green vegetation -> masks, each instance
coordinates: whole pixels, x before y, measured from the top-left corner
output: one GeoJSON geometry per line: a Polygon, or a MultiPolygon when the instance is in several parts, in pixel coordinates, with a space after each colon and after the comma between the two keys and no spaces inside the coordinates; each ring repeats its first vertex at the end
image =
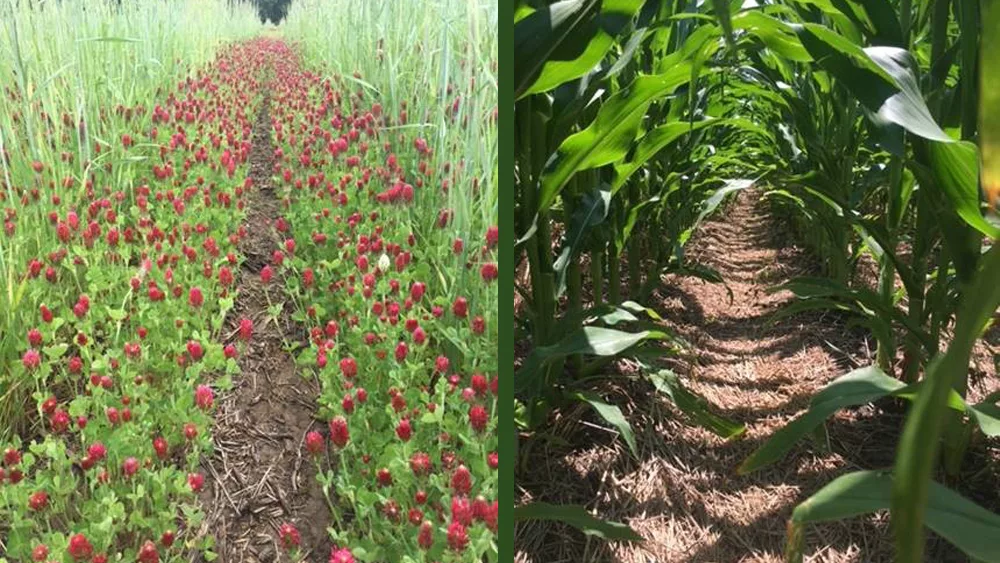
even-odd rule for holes
{"type": "MultiPolygon", "coordinates": [[[[620,410],[591,393],[607,376],[611,359],[635,357],[648,377],[657,372],[657,356],[670,355],[672,338],[647,303],[666,272],[723,282],[717,273],[693,262],[683,252],[691,232],[732,193],[755,185],[824,266],[820,276],[796,279],[784,286],[797,296],[787,311],[829,310],[866,329],[879,344],[874,365],[843,376],[814,397],[809,411],[770,438],[739,468],[746,473],[780,461],[783,453],[838,409],[892,396],[907,400],[910,409],[893,470],[881,476],[861,473],[841,478],[800,506],[791,520],[788,559],[802,559],[803,524],[891,507],[898,561],[922,562],[925,524],[977,559],[1000,559],[997,518],[933,481],[937,466],[951,479],[958,475],[972,433],[997,436],[1000,410],[993,400],[967,405],[969,354],[997,311],[1000,254],[992,245],[999,231],[980,191],[980,158],[985,191],[995,197],[997,160],[990,150],[997,127],[996,52],[997,2],[934,0],[804,0],[684,2],[565,0],[553,3],[519,1],[515,16],[516,225],[518,269],[527,272],[517,290],[522,301],[517,337],[532,344],[516,379],[518,426],[527,433],[544,429],[552,412],[585,400],[628,441],[631,431],[620,410]],[[974,525],[942,527],[941,510],[965,514],[974,525]],[[857,272],[864,261],[877,265],[877,281],[868,284],[857,272]]],[[[675,375],[669,395],[696,422],[728,438],[739,434],[737,424],[706,424],[704,401],[677,399],[682,383],[675,375]]],[[[546,517],[544,510],[530,507],[524,518],[546,517]]],[[[623,537],[610,527],[605,537],[623,537]]]]}

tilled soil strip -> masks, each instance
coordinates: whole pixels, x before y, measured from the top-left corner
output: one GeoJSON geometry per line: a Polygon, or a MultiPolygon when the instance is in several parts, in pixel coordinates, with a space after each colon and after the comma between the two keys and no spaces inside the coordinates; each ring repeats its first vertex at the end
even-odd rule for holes
{"type": "Polygon", "coordinates": [[[319,427],[313,417],[319,390],[317,382],[297,375],[294,359],[284,346],[285,336],[301,332],[293,320],[278,277],[266,286],[259,273],[279,244],[270,225],[279,214],[279,203],[271,183],[273,157],[269,100],[266,96],[255,123],[250,160],[251,193],[248,198],[245,226],[247,233],[239,247],[245,259],[239,275],[238,295],[226,323],[226,340],[236,340],[241,319],[247,318],[253,321],[253,336],[238,358],[241,374],[236,377],[232,389],[219,399],[213,434],[215,453],[205,463],[206,485],[200,498],[206,513],[204,529],[215,536],[218,561],[227,563],[254,562],[266,563],[290,560],[278,544],[277,527],[286,522],[294,524],[301,534],[301,552],[307,561],[322,561],[330,546],[327,532],[329,513],[313,462],[302,453],[305,434],[319,427]],[[278,318],[270,318],[268,306],[286,302],[278,318]]]}

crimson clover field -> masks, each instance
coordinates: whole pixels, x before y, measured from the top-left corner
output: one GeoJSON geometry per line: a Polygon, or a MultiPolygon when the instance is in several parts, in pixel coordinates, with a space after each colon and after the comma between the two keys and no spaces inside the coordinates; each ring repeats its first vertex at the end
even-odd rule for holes
{"type": "Polygon", "coordinates": [[[261,25],[250,6],[219,2],[150,2],[137,6],[81,1],[0,8],[0,150],[0,217],[0,561],[331,561],[495,561],[497,557],[497,375],[496,6],[452,1],[437,3],[438,14],[415,14],[410,2],[297,2],[279,27],[261,25]]]}

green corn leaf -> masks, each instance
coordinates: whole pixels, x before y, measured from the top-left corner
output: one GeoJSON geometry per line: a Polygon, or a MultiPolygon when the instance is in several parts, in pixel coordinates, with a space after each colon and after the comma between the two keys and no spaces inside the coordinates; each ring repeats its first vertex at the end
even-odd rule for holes
{"type": "Polygon", "coordinates": [[[615,165],[615,177],[611,186],[611,193],[615,195],[633,174],[647,164],[649,160],[670,144],[689,133],[708,127],[730,124],[732,120],[724,119],[708,119],[700,121],[691,122],[685,121],[672,121],[657,127],[643,135],[637,146],[633,156],[627,161],[620,162],[615,165]]]}
{"type": "Polygon", "coordinates": [[[515,392],[523,391],[537,382],[541,368],[555,360],[578,354],[606,357],[615,356],[646,340],[655,339],[666,339],[669,335],[660,331],[645,331],[633,333],[598,327],[583,327],[566,336],[563,340],[550,346],[535,348],[524,361],[521,367],[515,374],[515,392]]]}
{"type": "Polygon", "coordinates": [[[525,16],[515,23],[515,99],[535,93],[544,92],[582,76],[593,69],[603,58],[630,22],[642,4],[642,0],[563,0],[525,16]]]}
{"type": "MultiPolygon", "coordinates": [[[[1000,436],[1000,406],[990,402],[984,402],[973,405],[967,405],[966,410],[970,417],[978,426],[984,435],[991,437],[1000,436]]],[[[957,392],[952,394],[957,397],[957,392]]]]}
{"type": "Polygon", "coordinates": [[[592,393],[574,393],[572,396],[573,399],[587,403],[607,422],[615,428],[628,445],[633,456],[638,456],[638,448],[632,427],[626,419],[618,406],[612,405],[604,401],[599,397],[592,393]]]}
{"type": "Polygon", "coordinates": [[[790,24],[803,46],[820,67],[842,82],[861,103],[872,112],[877,112],[888,98],[898,93],[899,89],[894,83],[893,78],[870,58],[862,48],[847,38],[822,25],[806,23],[804,24],[790,24]]]}
{"type": "Polygon", "coordinates": [[[861,4],[867,17],[869,32],[872,36],[870,42],[879,45],[889,45],[897,47],[905,47],[902,30],[895,8],[888,0],[850,0],[855,4],[861,4]]]}
{"type": "Polygon", "coordinates": [[[996,239],[1000,233],[997,227],[986,221],[980,209],[979,186],[979,155],[976,146],[972,143],[963,141],[954,143],[929,143],[927,147],[930,171],[933,178],[935,187],[942,191],[957,214],[969,225],[984,235],[996,239]]]}
{"type": "Polygon", "coordinates": [[[758,470],[776,461],[785,455],[799,440],[808,435],[834,413],[841,408],[866,404],[905,388],[903,383],[890,377],[874,366],[868,366],[853,371],[833,381],[814,396],[807,411],[777,431],[739,466],[738,473],[745,474],[758,470]]]}
{"type": "Polygon", "coordinates": [[[730,10],[729,0],[713,0],[713,10],[718,21],[724,32],[724,37],[727,45],[731,47],[734,45],[732,18],[730,10]]]}
{"type": "Polygon", "coordinates": [[[621,322],[635,322],[639,320],[637,317],[630,312],[626,310],[612,306],[605,305],[607,306],[602,307],[603,312],[597,312],[598,317],[606,326],[613,326],[621,322]]]}
{"type": "Polygon", "coordinates": [[[804,47],[790,24],[756,10],[747,10],[733,17],[732,22],[734,28],[744,30],[761,41],[768,49],[788,60],[799,62],[810,62],[814,59],[804,47]]]}
{"type": "Polygon", "coordinates": [[[906,40],[900,20],[892,3],[888,0],[859,0],[863,6],[873,24],[876,34],[872,42],[878,44],[886,44],[906,48],[906,40]]]}
{"type": "Polygon", "coordinates": [[[625,248],[625,244],[629,239],[635,227],[639,222],[640,215],[649,208],[651,210],[653,205],[659,202],[663,199],[657,195],[628,208],[628,214],[624,224],[620,226],[615,235],[615,247],[619,252],[625,248]]]}
{"type": "MultiPolygon", "coordinates": [[[[835,380],[813,397],[808,411],[777,431],[740,466],[739,473],[752,472],[778,460],[800,440],[809,434],[835,412],[844,407],[866,404],[885,396],[892,396],[912,400],[916,397],[919,384],[907,386],[873,366],[869,366],[851,372],[835,380]]],[[[947,406],[952,409],[969,414],[987,436],[996,436],[1000,431],[1000,407],[989,403],[968,406],[957,393],[953,392],[949,395],[947,406]]]]}
{"type": "Polygon", "coordinates": [[[583,195],[569,222],[569,229],[559,257],[553,265],[557,285],[556,298],[561,297],[566,288],[566,274],[569,263],[579,255],[583,241],[588,233],[603,222],[607,215],[610,208],[611,191],[604,186],[595,186],[583,195]]]}
{"type": "Polygon", "coordinates": [[[689,263],[675,268],[671,268],[671,272],[679,276],[687,277],[691,277],[715,284],[725,284],[725,277],[716,269],[704,265],[693,263],[689,263]]]}
{"type": "MultiPolygon", "coordinates": [[[[930,140],[945,143],[950,143],[955,141],[944,132],[932,117],[921,92],[917,77],[917,63],[909,52],[899,47],[868,47],[862,52],[892,79],[893,84],[898,91],[889,97],[877,108],[868,107],[877,114],[877,121],[890,122],[903,127],[911,133],[930,140]]],[[[857,95],[857,89],[863,89],[865,85],[849,85],[857,95]]]]}
{"type": "Polygon", "coordinates": [[[664,74],[641,76],[603,103],[594,121],[585,129],[565,139],[550,162],[540,181],[539,211],[547,211],[568,181],[578,172],[613,163],[625,156],[636,136],[637,131],[649,105],[655,100],[668,96],[679,86],[691,80],[690,63],[680,62],[664,74]]]}
{"type": "Polygon", "coordinates": [[[644,314],[653,320],[662,320],[661,316],[654,310],[643,306],[633,301],[624,301],[619,306],[632,312],[638,314],[644,314]]]}
{"type": "Polygon", "coordinates": [[[734,422],[719,416],[710,411],[708,401],[684,387],[675,372],[665,369],[649,375],[650,379],[658,391],[667,395],[678,408],[695,423],[725,439],[735,438],[745,432],[745,425],[734,422]]]}
{"type": "Polygon", "coordinates": [[[934,343],[927,332],[906,315],[883,301],[877,293],[865,288],[854,288],[838,281],[825,278],[811,277],[801,277],[786,283],[771,291],[785,289],[789,290],[801,298],[836,298],[844,301],[849,304],[860,316],[883,322],[891,320],[903,326],[929,350],[934,349],[934,343]]]}
{"type": "Polygon", "coordinates": [[[834,28],[853,42],[861,44],[862,40],[862,31],[868,27],[864,14],[859,8],[845,0],[792,0],[799,4],[813,6],[820,9],[834,24],[834,28]]]}
{"type": "Polygon", "coordinates": [[[838,477],[794,508],[791,520],[797,524],[801,524],[843,519],[887,508],[889,499],[890,475],[880,471],[859,471],[838,477]]]}
{"type": "MultiPolygon", "coordinates": [[[[897,549],[897,561],[904,563],[920,563],[923,559],[924,544],[923,525],[928,515],[928,503],[931,496],[931,480],[949,397],[955,378],[967,370],[972,347],[1000,303],[1000,246],[994,246],[984,257],[982,266],[965,295],[958,312],[953,339],[946,352],[932,360],[927,369],[923,386],[907,418],[897,451],[892,497],[892,521],[897,549]]],[[[1000,551],[996,557],[983,559],[996,560],[1000,555],[1000,551]]],[[[992,536],[1000,539],[1000,533],[992,536]]]]}
{"type": "Polygon", "coordinates": [[[608,326],[612,326],[621,322],[639,322],[640,318],[635,315],[643,315],[654,321],[662,320],[660,316],[654,310],[642,306],[632,301],[626,301],[617,306],[611,305],[603,305],[584,312],[584,318],[598,319],[604,324],[608,326]]]}
{"type": "Polygon", "coordinates": [[[611,541],[623,541],[638,542],[642,541],[642,537],[627,525],[621,523],[602,520],[594,516],[582,506],[574,505],[557,505],[541,502],[536,502],[525,505],[514,507],[514,522],[533,520],[559,521],[569,525],[588,535],[611,541]]]}
{"type": "MultiPolygon", "coordinates": [[[[928,501],[926,525],[967,554],[981,561],[1000,561],[1000,516],[992,513],[948,488],[930,480],[928,484],[928,501]]],[[[892,487],[899,484],[887,471],[859,471],[838,477],[795,508],[789,527],[799,529],[805,524],[833,520],[838,520],[889,508],[892,487]]],[[[801,535],[793,532],[792,537],[801,535]]]]}
{"type": "Polygon", "coordinates": [[[614,356],[647,339],[666,338],[665,332],[647,331],[632,333],[597,327],[583,327],[553,346],[536,349],[537,353],[547,359],[577,354],[582,354],[600,356],[614,356]]]}
{"type": "Polygon", "coordinates": [[[582,27],[589,18],[593,17],[593,12],[601,0],[564,0],[553,3],[544,9],[531,11],[522,10],[515,24],[515,58],[518,62],[515,66],[515,99],[519,98],[538,77],[545,63],[551,54],[564,41],[573,36],[576,30],[582,27]]]}
{"type": "Polygon", "coordinates": [[[727,197],[734,193],[750,188],[755,184],[756,180],[750,179],[729,179],[723,180],[723,184],[713,192],[711,196],[702,204],[699,214],[693,225],[696,226],[713,213],[722,203],[727,197]]]}
{"type": "Polygon", "coordinates": [[[801,24],[792,26],[797,32],[802,44],[821,67],[841,81],[870,113],[877,125],[895,124],[916,135],[934,141],[946,143],[954,142],[933,119],[921,93],[915,70],[917,66],[909,52],[901,48],[879,46],[863,49],[830,29],[816,24],[801,24]]]}

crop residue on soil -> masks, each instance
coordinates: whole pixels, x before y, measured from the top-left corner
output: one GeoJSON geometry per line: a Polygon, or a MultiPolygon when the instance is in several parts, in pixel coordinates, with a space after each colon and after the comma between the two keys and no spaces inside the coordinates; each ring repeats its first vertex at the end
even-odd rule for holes
{"type": "MultiPolygon", "coordinates": [[[[797,504],[841,474],[856,470],[891,466],[902,416],[873,406],[839,412],[826,424],[828,450],[804,440],[779,462],[749,475],[736,475],[736,468],[765,440],[806,408],[811,397],[831,380],[870,361],[875,344],[834,316],[806,312],[773,323],[773,314],[793,297],[788,291],[767,291],[814,268],[802,251],[790,246],[757,191],[741,193],[729,208],[704,225],[686,249],[691,260],[718,270],[727,284],[713,284],[689,277],[667,276],[650,303],[666,319],[670,329],[689,343],[693,358],[678,359],[673,366],[691,389],[708,399],[716,413],[746,425],[746,435],[728,442],[693,424],[642,380],[621,378],[603,391],[607,399],[620,406],[634,428],[640,452],[637,460],[584,406],[553,421],[550,440],[534,440],[517,475],[519,502],[538,501],[584,505],[602,518],[629,524],[646,541],[631,545],[586,540],[580,533],[559,524],[531,522],[517,528],[518,562],[594,561],[659,562],[782,562],[787,520],[797,504]]],[[[808,560],[816,562],[892,562],[892,540],[886,514],[875,514],[810,527],[806,535],[808,560]]],[[[957,561],[953,548],[934,537],[928,553],[938,561],[957,561]]],[[[634,366],[623,360],[616,369],[624,375],[635,373],[634,366]]],[[[978,499],[985,507],[998,502],[993,499],[978,499]]]]}
{"type": "Polygon", "coordinates": [[[269,102],[265,99],[254,129],[250,163],[253,185],[247,206],[246,235],[239,247],[245,258],[240,274],[238,295],[226,323],[229,340],[236,338],[240,318],[250,318],[255,331],[247,349],[237,358],[241,371],[231,391],[220,398],[213,433],[215,455],[205,462],[208,479],[201,498],[207,514],[203,530],[215,535],[219,562],[267,562],[287,560],[277,541],[277,528],[286,521],[295,525],[302,537],[302,552],[308,561],[322,559],[330,550],[326,528],[331,518],[313,461],[302,453],[306,432],[322,427],[313,420],[319,388],[315,382],[301,377],[285,344],[301,331],[290,318],[290,303],[283,308],[278,318],[270,318],[269,303],[282,303],[284,296],[278,280],[265,287],[259,272],[278,246],[271,227],[279,208],[270,178],[273,167],[269,102]]]}

